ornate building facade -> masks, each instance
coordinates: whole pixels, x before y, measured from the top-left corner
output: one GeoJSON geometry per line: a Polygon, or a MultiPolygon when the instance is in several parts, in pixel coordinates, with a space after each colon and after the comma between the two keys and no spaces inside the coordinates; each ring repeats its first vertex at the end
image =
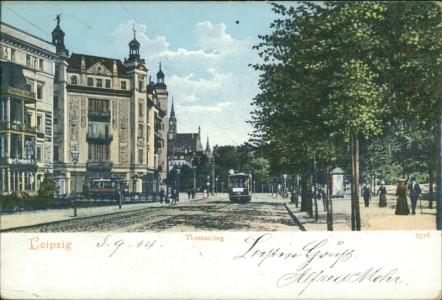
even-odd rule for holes
{"type": "Polygon", "coordinates": [[[140,44],[134,35],[128,46],[129,56],[123,60],[77,53],[70,54],[64,43],[65,34],[60,26],[60,16],[56,16],[57,24],[52,33],[52,42],[48,42],[25,33],[11,26],[1,23],[1,49],[0,154],[0,194],[8,194],[14,191],[36,192],[45,172],[51,173],[60,194],[70,194],[74,191],[81,192],[93,179],[108,179],[124,182],[130,192],[149,194],[157,191],[165,181],[167,173],[167,122],[168,93],[160,63],[156,84],[151,80],[144,60],[140,56],[140,44]],[[75,165],[71,155],[73,151],[78,151],[79,157],[75,165]],[[76,180],[72,180],[74,173],[76,180]]]}
{"type": "Polygon", "coordinates": [[[166,133],[162,126],[167,115],[163,109],[167,109],[167,88],[164,83],[164,75],[152,89],[149,83],[145,60],[140,57],[140,45],[135,36],[129,43],[129,56],[123,62],[119,59],[72,53],[69,57],[69,52],[64,45],[64,35],[58,23],[52,34],[60,59],[56,63],[55,73],[54,108],[54,179],[61,195],[79,191],[93,179],[110,179],[124,182],[130,192],[149,194],[157,191],[159,186],[161,161],[160,148],[165,146],[167,142],[162,143],[161,138],[166,133]],[[75,165],[71,158],[72,151],[79,151],[79,159],[75,165]],[[70,179],[75,171],[77,186],[73,187],[74,181],[70,179]]]}
{"type": "Polygon", "coordinates": [[[0,45],[0,60],[1,86],[0,109],[0,194],[9,194],[13,192],[22,192],[35,193],[38,189],[45,172],[53,173],[53,105],[54,83],[54,65],[58,58],[56,54],[56,47],[50,43],[4,23],[0,23],[1,40],[0,45]]]}

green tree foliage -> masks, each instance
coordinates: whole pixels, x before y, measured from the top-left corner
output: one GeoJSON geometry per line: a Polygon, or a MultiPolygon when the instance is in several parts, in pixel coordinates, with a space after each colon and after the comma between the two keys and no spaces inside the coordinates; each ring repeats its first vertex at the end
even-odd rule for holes
{"type": "Polygon", "coordinates": [[[45,173],[43,181],[41,182],[40,187],[37,194],[37,199],[38,205],[46,206],[53,203],[57,190],[56,186],[49,173],[45,173]]]}
{"type": "Polygon", "coordinates": [[[398,166],[408,173],[420,171],[426,165],[435,164],[434,146],[440,137],[433,130],[441,115],[440,104],[441,41],[440,37],[441,9],[433,2],[422,3],[327,2],[323,4],[305,3],[292,7],[272,3],[272,10],[280,17],[271,24],[272,34],[260,36],[261,42],[256,47],[264,63],[252,66],[262,74],[259,83],[261,91],[252,102],[256,108],[251,116],[255,131],[252,138],[261,153],[270,160],[272,172],[289,172],[303,174],[305,181],[312,173],[312,167],[325,168],[336,162],[350,162],[352,173],[354,214],[352,220],[352,229],[360,230],[358,193],[360,148],[362,153],[364,177],[382,173],[386,176],[398,170],[398,166]],[[416,128],[419,138],[404,128],[416,128]],[[418,154],[424,147],[428,147],[425,155],[418,154]],[[399,151],[391,149],[397,145],[402,146],[399,151]],[[351,153],[351,161],[342,155],[351,153]],[[426,156],[428,163],[422,163],[426,156]],[[388,144],[382,145],[381,140],[388,144]]]}

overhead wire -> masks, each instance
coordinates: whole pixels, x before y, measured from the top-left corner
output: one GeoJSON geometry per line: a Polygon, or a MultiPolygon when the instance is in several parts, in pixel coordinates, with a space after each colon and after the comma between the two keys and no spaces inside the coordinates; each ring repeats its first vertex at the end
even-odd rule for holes
{"type": "Polygon", "coordinates": [[[5,8],[13,13],[30,24],[44,33],[51,37],[52,35],[39,27],[35,24],[19,14],[10,8],[6,6],[5,7],[5,8]]]}

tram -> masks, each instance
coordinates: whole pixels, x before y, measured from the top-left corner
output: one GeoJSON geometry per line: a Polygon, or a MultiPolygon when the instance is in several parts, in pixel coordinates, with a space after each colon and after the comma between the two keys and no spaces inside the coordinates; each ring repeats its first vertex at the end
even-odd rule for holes
{"type": "Polygon", "coordinates": [[[234,174],[232,170],[228,178],[228,188],[229,198],[231,202],[247,202],[251,200],[252,192],[252,175],[244,173],[238,173],[234,174]]]}
{"type": "Polygon", "coordinates": [[[92,198],[111,199],[115,198],[116,192],[125,188],[125,184],[121,180],[111,179],[92,179],[89,186],[88,191],[88,195],[92,198]]]}

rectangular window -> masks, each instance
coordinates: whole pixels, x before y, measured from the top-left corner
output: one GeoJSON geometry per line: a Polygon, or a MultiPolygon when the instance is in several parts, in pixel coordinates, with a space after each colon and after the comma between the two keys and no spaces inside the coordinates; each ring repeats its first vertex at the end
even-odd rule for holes
{"type": "Polygon", "coordinates": [[[109,112],[109,100],[93,99],[89,99],[88,106],[89,104],[88,108],[89,112],[109,112]]]}
{"type": "Polygon", "coordinates": [[[143,151],[144,150],[140,149],[138,151],[138,163],[141,164],[143,163],[143,151]]]}
{"type": "Polygon", "coordinates": [[[37,130],[38,132],[42,132],[42,115],[38,115],[37,118],[37,130]]]}
{"type": "Polygon", "coordinates": [[[37,99],[42,100],[43,98],[43,86],[40,84],[38,84],[37,87],[37,99]]]}
{"type": "Polygon", "coordinates": [[[31,57],[28,53],[26,56],[26,65],[27,67],[31,67],[31,57]]]}
{"type": "Polygon", "coordinates": [[[2,158],[6,158],[7,156],[7,139],[5,134],[0,134],[0,157],[2,158]]]}
{"type": "Polygon", "coordinates": [[[143,80],[139,80],[139,85],[138,89],[140,92],[143,91],[143,80]]]}
{"type": "Polygon", "coordinates": [[[54,95],[53,105],[53,109],[56,110],[58,110],[59,106],[58,99],[59,101],[59,99],[58,95],[54,95]]]}
{"type": "Polygon", "coordinates": [[[139,124],[138,132],[138,136],[139,138],[143,138],[143,125],[141,124],[139,124]]]}
{"type": "Polygon", "coordinates": [[[54,153],[53,160],[55,161],[59,161],[59,146],[54,146],[53,149],[54,153]]]}
{"type": "Polygon", "coordinates": [[[54,118],[53,121],[54,125],[57,125],[58,123],[58,118],[54,118]]]}
{"type": "Polygon", "coordinates": [[[39,65],[39,70],[42,71],[44,71],[44,60],[43,59],[39,59],[39,63],[38,67],[39,65]]]}
{"type": "MultiPolygon", "coordinates": [[[[75,84],[76,86],[77,82],[77,76],[73,75],[71,77],[71,84],[75,84]]],[[[88,79],[88,86],[89,84],[89,77],[88,79]]]]}
{"type": "Polygon", "coordinates": [[[106,78],[105,85],[106,83],[106,88],[111,88],[111,80],[107,79],[106,78]]]}
{"type": "Polygon", "coordinates": [[[139,117],[142,117],[143,115],[143,104],[141,103],[139,103],[139,109],[138,107],[139,111],[139,117]]]}
{"type": "Polygon", "coordinates": [[[89,86],[93,86],[93,78],[89,78],[91,77],[87,78],[87,85],[89,86]]]}
{"type": "Polygon", "coordinates": [[[121,88],[122,90],[126,90],[126,81],[121,81],[121,88]]]}
{"type": "Polygon", "coordinates": [[[14,62],[15,62],[16,50],[15,49],[11,49],[11,61],[14,62]]]}
{"type": "Polygon", "coordinates": [[[42,148],[41,146],[37,146],[37,156],[36,158],[38,162],[42,162],[43,161],[42,152],[43,154],[42,148]]]}
{"type": "Polygon", "coordinates": [[[97,79],[97,87],[100,87],[101,89],[102,85],[102,79],[97,79]]]}

